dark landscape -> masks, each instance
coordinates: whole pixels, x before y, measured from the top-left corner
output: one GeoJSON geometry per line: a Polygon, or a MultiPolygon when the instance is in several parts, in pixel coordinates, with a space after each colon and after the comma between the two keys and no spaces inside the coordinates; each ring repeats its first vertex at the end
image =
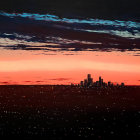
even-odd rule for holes
{"type": "Polygon", "coordinates": [[[79,138],[95,138],[99,139],[112,138],[128,138],[132,137],[133,138],[140,137],[140,87],[138,86],[111,87],[105,88],[85,88],[77,86],[63,85],[4,85],[0,87],[0,135],[4,137],[10,136],[15,137],[32,138],[37,137],[50,139],[79,138]]]}

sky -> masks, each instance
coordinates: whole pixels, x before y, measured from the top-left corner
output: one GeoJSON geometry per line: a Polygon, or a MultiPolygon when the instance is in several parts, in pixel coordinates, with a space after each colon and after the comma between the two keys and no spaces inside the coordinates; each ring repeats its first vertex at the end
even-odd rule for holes
{"type": "MultiPolygon", "coordinates": [[[[81,14],[78,17],[74,7],[69,10],[73,13],[64,15],[65,8],[60,12],[59,7],[56,3],[56,13],[46,11],[30,10],[24,10],[18,11],[19,2],[15,1],[15,5],[12,9],[16,8],[16,11],[11,11],[8,3],[7,9],[1,8],[0,15],[0,85],[15,84],[23,84],[27,85],[36,84],[69,84],[73,83],[78,84],[80,81],[85,79],[89,73],[92,75],[94,81],[98,80],[99,76],[103,78],[105,82],[112,81],[114,84],[123,82],[127,85],[140,85],[140,24],[139,19],[136,18],[138,14],[131,12],[130,1],[128,1],[128,5],[126,5],[124,0],[121,5],[127,9],[125,14],[130,12],[131,13],[128,17],[131,15],[136,15],[131,18],[123,18],[113,13],[113,19],[107,12],[106,15],[100,16],[102,12],[99,14],[91,15],[85,12],[85,15],[81,14]],[[6,11],[10,9],[10,13],[6,11]],[[61,12],[64,13],[60,16],[61,12]]],[[[110,0],[107,0],[109,5],[105,5],[105,8],[114,6],[110,0]]],[[[51,5],[52,2],[48,3],[44,0],[44,5],[51,5]]],[[[86,1],[81,1],[81,5],[79,2],[76,6],[82,5],[86,1]]],[[[119,3],[119,11],[123,13],[119,3]]],[[[88,13],[92,13],[91,8],[88,13]]],[[[34,5],[30,6],[36,6],[36,0],[34,5]]],[[[66,9],[66,13],[70,13],[66,9]]],[[[87,7],[90,7],[88,2],[87,7]]],[[[101,7],[104,7],[102,2],[101,7]]],[[[61,6],[65,3],[64,1],[61,6]]]]}
{"type": "Polygon", "coordinates": [[[105,82],[110,81],[114,83],[119,83],[123,82],[128,85],[140,85],[140,65],[139,58],[136,54],[140,52],[130,51],[123,52],[117,51],[106,52],[102,51],[84,51],[78,52],[66,51],[62,51],[58,52],[54,51],[45,52],[41,50],[34,51],[20,50],[9,50],[0,48],[3,53],[0,56],[0,68],[1,66],[0,73],[1,77],[0,80],[0,84],[27,84],[25,85],[32,84],[69,84],[73,83],[78,84],[82,80],[86,78],[88,73],[90,73],[95,81],[99,79],[97,78],[101,75],[105,82]]]}
{"type": "Polygon", "coordinates": [[[48,13],[55,14],[61,16],[69,17],[78,16],[82,17],[103,18],[110,19],[121,18],[127,20],[131,18],[131,20],[139,20],[140,12],[139,8],[140,2],[139,0],[11,0],[1,0],[0,3],[0,10],[10,12],[16,12],[41,13],[48,13]]]}

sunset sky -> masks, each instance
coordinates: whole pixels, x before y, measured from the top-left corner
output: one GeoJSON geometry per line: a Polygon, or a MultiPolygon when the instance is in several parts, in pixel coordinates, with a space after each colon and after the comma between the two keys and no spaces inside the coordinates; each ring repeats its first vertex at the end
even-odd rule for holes
{"type": "Polygon", "coordinates": [[[116,16],[116,19],[109,18],[100,18],[84,17],[80,18],[75,16],[65,16],[60,17],[60,16],[47,13],[35,13],[23,12],[17,13],[13,12],[9,13],[4,11],[0,11],[0,80],[0,84],[27,84],[25,85],[34,84],[69,84],[73,83],[78,84],[80,81],[85,79],[90,72],[95,82],[101,75],[105,82],[110,81],[114,83],[119,83],[123,82],[127,85],[140,85],[140,22],[137,20],[120,18],[116,16]]]}
{"type": "Polygon", "coordinates": [[[102,76],[105,82],[110,81],[115,83],[119,83],[123,82],[129,85],[140,85],[140,65],[139,56],[135,55],[140,52],[130,51],[123,52],[117,51],[108,52],[94,51],[85,51],[79,52],[65,51],[57,52],[53,51],[45,52],[41,50],[40,51],[12,50],[1,49],[2,54],[0,56],[0,68],[1,66],[0,73],[1,76],[0,80],[0,84],[63,84],[78,83],[86,77],[88,73],[92,74],[93,80],[98,80],[98,76],[102,76]]]}

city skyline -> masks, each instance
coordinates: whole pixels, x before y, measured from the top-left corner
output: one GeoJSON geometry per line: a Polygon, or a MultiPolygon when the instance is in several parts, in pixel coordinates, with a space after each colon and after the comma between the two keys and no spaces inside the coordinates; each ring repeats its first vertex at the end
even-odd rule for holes
{"type": "Polygon", "coordinates": [[[110,52],[92,51],[78,51],[78,52],[63,50],[65,51],[60,52],[56,49],[45,52],[42,50],[32,51],[16,50],[12,50],[1,48],[0,49],[3,53],[0,56],[0,84],[23,84],[67,84],[74,83],[76,84],[84,78],[87,73],[94,75],[94,79],[98,79],[99,75],[103,76],[105,81],[111,81],[114,83],[119,83],[123,82],[127,85],[140,85],[140,72],[139,57],[134,55],[138,53],[135,51],[127,51],[123,52],[115,51],[110,52]],[[57,80],[51,80],[55,78],[57,80]],[[37,82],[41,80],[43,82],[37,82]]]}
{"type": "Polygon", "coordinates": [[[91,78],[91,74],[87,74],[87,78],[85,79],[83,80],[85,81],[81,81],[80,84],[81,87],[105,87],[109,86],[107,87],[116,86],[124,86],[126,85],[122,82],[121,84],[116,83],[118,84],[115,84],[110,81],[106,82],[108,83],[104,82],[104,81],[101,76],[99,76],[99,80],[98,81],[94,81],[92,77],[91,78]]]}

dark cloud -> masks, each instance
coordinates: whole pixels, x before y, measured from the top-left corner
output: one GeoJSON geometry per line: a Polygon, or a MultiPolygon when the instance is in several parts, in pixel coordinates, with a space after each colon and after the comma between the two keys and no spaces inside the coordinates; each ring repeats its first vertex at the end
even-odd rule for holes
{"type": "Polygon", "coordinates": [[[41,82],[45,82],[43,81],[36,81],[34,82],[40,83],[41,82]]]}
{"type": "Polygon", "coordinates": [[[140,11],[139,9],[140,1],[138,0],[1,0],[0,3],[0,10],[10,11],[11,12],[15,11],[20,12],[32,12],[47,13],[47,12],[51,13],[55,13],[60,16],[72,17],[74,16],[78,17],[83,16],[88,17],[92,17],[97,18],[95,17],[110,18],[121,18],[126,19],[130,18],[135,20],[139,20],[140,11]]]}
{"type": "Polygon", "coordinates": [[[7,81],[3,82],[0,82],[2,84],[11,84],[7,81]]]}
{"type": "MultiPolygon", "coordinates": [[[[131,28],[131,29],[126,25],[122,27],[115,26],[111,24],[112,20],[109,24],[111,25],[91,25],[83,23],[69,23],[55,22],[55,25],[59,25],[54,27],[54,21],[45,21],[33,20],[28,18],[24,18],[18,17],[12,18],[4,16],[0,16],[0,29],[1,32],[0,37],[1,38],[3,39],[8,38],[10,44],[10,39],[13,41],[17,41],[16,45],[12,46],[6,45],[5,48],[15,50],[34,50],[55,51],[68,51],[70,47],[75,49],[69,51],[72,51],[81,51],[86,50],[90,48],[91,49],[90,51],[94,50],[99,47],[99,50],[107,51],[111,51],[112,48],[116,48],[122,50],[120,51],[124,51],[127,49],[140,48],[140,38],[129,38],[129,35],[131,36],[133,31],[135,31],[135,27],[131,28]],[[112,32],[106,33],[102,32],[89,32],[89,29],[93,31],[99,29],[102,31],[106,30],[107,31],[116,31],[120,33],[119,35],[112,34],[112,32]],[[34,47],[34,43],[46,43],[46,45],[41,45],[43,46],[34,47]],[[124,35],[128,35],[128,37],[121,37],[123,30],[125,34],[125,31],[129,33],[130,34],[126,34],[124,35]],[[49,45],[49,43],[53,43],[57,45],[49,45]],[[69,27],[69,29],[63,28],[64,27],[69,27]],[[75,30],[76,28],[80,30],[75,30]],[[55,48],[56,49],[51,49],[51,48],[55,48]]],[[[140,28],[136,27],[136,28],[139,33],[140,29],[140,28]]],[[[69,21],[73,21],[70,18],[69,21]]],[[[2,44],[0,44],[3,48],[2,44]]],[[[125,20],[123,23],[124,24],[125,20]]]]}
{"type": "Polygon", "coordinates": [[[61,81],[70,80],[70,78],[57,78],[53,79],[49,79],[52,80],[61,81]]]}
{"type": "Polygon", "coordinates": [[[27,83],[33,82],[31,81],[23,81],[27,83]]]}

